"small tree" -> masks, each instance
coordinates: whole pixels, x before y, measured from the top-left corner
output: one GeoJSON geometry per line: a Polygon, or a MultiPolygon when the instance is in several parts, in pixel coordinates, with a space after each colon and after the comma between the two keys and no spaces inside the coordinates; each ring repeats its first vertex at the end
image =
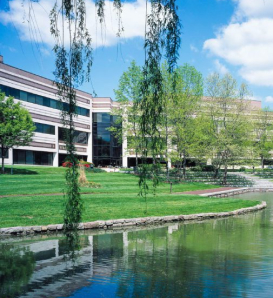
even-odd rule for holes
{"type": "Polygon", "coordinates": [[[260,111],[254,111],[253,114],[252,120],[253,124],[253,128],[255,141],[254,142],[254,147],[256,154],[260,157],[262,170],[263,168],[264,170],[264,160],[271,157],[270,151],[273,150],[273,141],[272,137],[273,123],[272,124],[273,116],[273,112],[268,108],[266,108],[260,111]]]}
{"type": "Polygon", "coordinates": [[[143,77],[141,69],[139,66],[137,66],[135,61],[132,61],[127,71],[124,72],[120,78],[119,83],[118,89],[114,90],[117,100],[119,107],[114,109],[111,114],[118,116],[113,126],[109,128],[109,129],[118,140],[121,144],[125,138],[127,138],[130,149],[134,148],[136,155],[136,167],[138,167],[138,160],[140,149],[139,126],[139,122],[140,112],[137,103],[141,98],[141,81],[143,77]]]}
{"type": "Polygon", "coordinates": [[[227,179],[227,166],[234,164],[235,160],[241,159],[244,156],[248,141],[251,136],[250,123],[248,114],[250,113],[249,105],[246,99],[249,94],[247,87],[244,83],[238,88],[236,80],[229,74],[226,74],[222,79],[218,73],[214,73],[207,78],[206,83],[206,95],[208,96],[204,105],[205,115],[204,114],[205,123],[204,127],[205,129],[204,134],[210,137],[207,140],[207,156],[212,159],[212,163],[215,167],[215,176],[216,178],[222,165],[224,168],[224,175],[222,183],[226,185],[227,179]]]}
{"type": "Polygon", "coordinates": [[[20,102],[15,103],[12,97],[8,97],[5,101],[5,94],[0,92],[0,140],[2,159],[2,172],[4,175],[4,157],[9,149],[15,146],[24,146],[28,145],[32,138],[35,127],[32,120],[30,113],[26,109],[21,106],[20,102]]]}
{"type": "Polygon", "coordinates": [[[180,173],[183,168],[183,178],[185,178],[186,172],[186,159],[190,157],[195,146],[197,146],[195,134],[196,130],[196,114],[199,109],[201,98],[203,94],[203,82],[202,75],[192,66],[185,64],[176,70],[177,81],[176,86],[176,92],[173,99],[170,114],[173,138],[177,149],[173,151],[173,158],[180,162],[180,173]]]}

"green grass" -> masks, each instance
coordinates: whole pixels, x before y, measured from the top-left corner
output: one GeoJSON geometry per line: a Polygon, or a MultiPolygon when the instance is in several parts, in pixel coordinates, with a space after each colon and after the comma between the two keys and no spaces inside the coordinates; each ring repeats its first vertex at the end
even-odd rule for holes
{"type": "MultiPolygon", "coordinates": [[[[171,195],[169,192],[169,185],[164,183],[159,185],[157,191],[157,195],[153,197],[152,190],[147,199],[147,213],[145,213],[146,205],[144,198],[138,196],[138,177],[129,174],[113,173],[87,173],[88,180],[102,184],[100,188],[96,189],[88,188],[82,188],[81,191],[91,193],[82,195],[84,206],[83,221],[104,220],[110,219],[140,217],[147,216],[158,216],[184,214],[190,214],[204,212],[210,212],[229,211],[237,209],[256,205],[258,201],[252,201],[240,200],[232,198],[206,198],[198,196],[188,195],[171,195]]],[[[54,193],[62,193],[64,188],[64,168],[35,167],[28,167],[16,167],[15,175],[0,175],[0,195],[8,195],[0,198],[0,227],[35,225],[42,225],[62,223],[63,217],[63,213],[64,199],[62,195],[54,195],[54,193]]],[[[215,188],[215,185],[208,185],[200,183],[185,183],[173,185],[173,192],[179,192],[204,189],[215,188]]]]}

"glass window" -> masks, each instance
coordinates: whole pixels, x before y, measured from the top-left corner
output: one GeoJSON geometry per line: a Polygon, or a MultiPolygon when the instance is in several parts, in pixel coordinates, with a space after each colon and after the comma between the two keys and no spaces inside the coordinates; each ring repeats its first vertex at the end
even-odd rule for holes
{"type": "Polygon", "coordinates": [[[31,103],[36,103],[36,96],[34,94],[30,93],[26,94],[28,95],[28,100],[27,101],[31,103]]]}
{"type": "Polygon", "coordinates": [[[0,92],[6,93],[5,94],[7,97],[9,94],[8,87],[6,86],[0,85],[0,92]]]}
{"type": "Polygon", "coordinates": [[[50,107],[56,109],[57,109],[57,101],[52,99],[50,99],[50,107]]]}
{"type": "Polygon", "coordinates": [[[36,127],[35,133],[36,132],[50,134],[55,135],[55,126],[44,124],[34,122],[36,123],[34,123],[36,127]]]}
{"type": "Polygon", "coordinates": [[[28,96],[27,98],[27,92],[23,91],[20,91],[20,100],[27,101],[28,96]]]}
{"type": "MultiPolygon", "coordinates": [[[[17,89],[6,86],[0,85],[0,91],[5,93],[6,96],[12,96],[17,99],[30,102],[60,110],[63,109],[68,112],[69,106],[67,103],[63,103],[57,100],[44,97],[27,92],[17,89]]],[[[77,107],[78,114],[84,116],[89,117],[90,115],[90,110],[81,107],[77,107]]]]}
{"type": "Polygon", "coordinates": [[[52,100],[46,97],[43,97],[43,105],[47,107],[50,107],[50,102],[52,100]]]}
{"type": "Polygon", "coordinates": [[[88,142],[88,133],[85,132],[75,131],[74,136],[73,142],[83,144],[87,144],[88,142]]]}
{"type": "Polygon", "coordinates": [[[26,164],[33,164],[33,151],[26,151],[26,164]]]}
{"type": "Polygon", "coordinates": [[[102,122],[105,123],[110,123],[111,121],[111,115],[108,113],[102,113],[102,122]]]}
{"type": "Polygon", "coordinates": [[[102,113],[93,113],[93,122],[98,122],[98,123],[102,122],[102,113]]]}
{"type": "Polygon", "coordinates": [[[13,88],[9,88],[10,90],[10,96],[15,97],[13,98],[19,99],[20,97],[20,91],[18,90],[13,88]]]}
{"type": "Polygon", "coordinates": [[[18,163],[21,164],[25,164],[25,150],[18,150],[18,163]]]}
{"type": "Polygon", "coordinates": [[[39,95],[36,95],[36,104],[43,105],[43,97],[39,95]]]}

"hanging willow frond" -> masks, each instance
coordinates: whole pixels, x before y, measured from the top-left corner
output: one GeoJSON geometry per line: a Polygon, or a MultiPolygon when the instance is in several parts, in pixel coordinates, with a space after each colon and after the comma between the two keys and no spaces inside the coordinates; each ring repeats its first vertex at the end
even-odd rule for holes
{"type": "MultiPolygon", "coordinates": [[[[147,173],[146,166],[148,155],[150,153],[153,160],[153,165],[149,174],[153,180],[154,191],[158,183],[158,156],[163,146],[163,142],[159,128],[163,120],[164,116],[163,110],[164,108],[163,76],[161,70],[162,57],[166,58],[169,72],[173,74],[179,55],[181,26],[177,12],[177,7],[174,0],[151,0],[151,11],[146,16],[147,24],[146,22],[145,42],[144,46],[145,50],[145,62],[143,70],[142,97],[139,102],[139,106],[141,111],[140,127],[143,141],[143,149],[142,156],[143,166],[139,183],[140,189],[140,194],[146,198],[147,192],[147,173]],[[150,143],[148,147],[152,149],[147,151],[148,143],[148,138],[150,143]]],[[[175,81],[172,86],[175,88],[175,81]]]]}

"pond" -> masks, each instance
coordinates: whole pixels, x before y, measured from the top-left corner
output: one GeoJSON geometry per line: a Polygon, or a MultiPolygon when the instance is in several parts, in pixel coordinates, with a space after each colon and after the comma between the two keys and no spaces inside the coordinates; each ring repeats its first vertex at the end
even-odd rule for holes
{"type": "Polygon", "coordinates": [[[0,297],[142,297],[272,297],[273,289],[273,193],[252,193],[240,196],[240,198],[266,200],[269,207],[264,210],[241,216],[190,223],[184,223],[127,230],[91,232],[81,232],[79,240],[80,249],[73,260],[66,258],[67,246],[63,235],[45,235],[0,239],[0,297]]]}

